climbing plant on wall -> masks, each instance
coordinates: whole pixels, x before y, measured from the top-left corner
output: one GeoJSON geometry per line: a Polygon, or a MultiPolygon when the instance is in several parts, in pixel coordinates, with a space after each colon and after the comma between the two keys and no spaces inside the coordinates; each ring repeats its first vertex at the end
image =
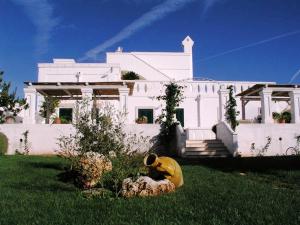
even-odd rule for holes
{"type": "Polygon", "coordinates": [[[29,107],[25,99],[21,98],[16,97],[16,88],[15,90],[11,92],[10,87],[11,89],[11,83],[9,82],[5,82],[3,79],[4,72],[0,70],[0,123],[4,123],[7,116],[17,116],[17,115],[22,109],[26,109],[29,107]]]}
{"type": "Polygon", "coordinates": [[[165,108],[163,108],[162,112],[163,113],[159,116],[158,121],[161,125],[161,131],[160,135],[162,143],[168,147],[168,145],[171,141],[173,137],[172,132],[174,128],[178,123],[175,119],[176,108],[180,106],[179,105],[183,100],[183,89],[184,87],[174,82],[167,83],[169,84],[164,85],[166,89],[165,90],[165,94],[157,97],[158,100],[162,100],[165,104],[165,108]]]}
{"type": "Polygon", "coordinates": [[[227,102],[226,103],[226,107],[225,105],[226,110],[226,114],[225,114],[227,122],[230,124],[231,128],[235,131],[236,127],[240,124],[239,123],[237,120],[237,116],[238,116],[240,112],[236,110],[237,105],[234,97],[233,90],[233,86],[231,85],[227,88],[229,91],[229,98],[227,102]]]}

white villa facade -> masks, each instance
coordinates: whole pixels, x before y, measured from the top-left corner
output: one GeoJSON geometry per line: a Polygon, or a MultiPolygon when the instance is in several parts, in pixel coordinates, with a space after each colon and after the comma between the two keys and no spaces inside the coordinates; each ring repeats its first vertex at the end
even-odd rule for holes
{"type": "MultiPolygon", "coordinates": [[[[184,86],[184,100],[178,108],[177,119],[185,130],[178,130],[178,155],[184,155],[195,156],[208,155],[200,152],[205,140],[217,140],[222,141],[227,150],[233,155],[249,156],[255,154],[250,151],[251,144],[255,143],[257,148],[264,146],[266,137],[271,135],[273,139],[270,150],[269,155],[284,154],[286,148],[294,144],[296,135],[300,135],[300,91],[298,86],[284,86],[278,87],[275,82],[222,81],[206,80],[195,80],[193,70],[193,40],[188,36],[182,42],[183,52],[125,52],[120,48],[115,52],[106,53],[106,63],[78,63],[73,59],[54,59],[52,63],[38,63],[38,77],[37,82],[25,82],[26,86],[24,89],[25,97],[30,105],[29,109],[24,112],[23,125],[30,127],[42,126],[45,122],[39,115],[40,107],[43,101],[43,96],[55,96],[61,99],[57,112],[58,116],[74,117],[74,109],[76,100],[88,96],[100,108],[105,101],[112,104],[118,109],[127,113],[127,124],[141,130],[152,130],[154,135],[159,129],[155,121],[161,113],[163,104],[155,98],[164,93],[164,84],[175,81],[184,86]],[[225,111],[224,107],[228,98],[227,86],[233,85],[235,95],[242,95],[236,97],[238,110],[241,112],[238,118],[242,122],[234,133],[225,122],[225,111]],[[271,112],[279,112],[289,109],[292,113],[292,124],[274,124],[271,112]],[[140,80],[122,80],[122,74],[131,70],[140,76],[140,80]],[[137,119],[146,115],[148,124],[137,124],[137,119]],[[212,131],[213,125],[217,125],[217,136],[212,131]],[[261,124],[256,122],[261,118],[261,124]],[[281,149],[275,147],[281,144],[281,149]],[[278,142],[282,133],[283,138],[278,142]],[[244,140],[241,144],[238,140],[244,140]]],[[[216,148],[221,147],[216,141],[216,148]]],[[[68,125],[52,125],[64,127],[68,125]]]]}
{"type": "MultiPolygon", "coordinates": [[[[182,125],[186,128],[210,128],[223,119],[224,109],[219,107],[220,101],[219,97],[221,88],[233,85],[236,94],[240,93],[256,84],[266,84],[266,82],[202,81],[193,80],[193,40],[188,36],[182,43],[183,47],[183,52],[123,52],[120,48],[115,52],[107,53],[106,58],[107,63],[77,63],[72,59],[54,59],[52,63],[38,63],[38,79],[36,83],[32,82],[28,82],[24,91],[31,107],[26,113],[24,119],[24,123],[44,123],[43,119],[39,118],[39,109],[45,95],[54,95],[66,100],[61,101],[57,114],[59,115],[63,109],[73,109],[75,102],[75,97],[85,96],[97,98],[97,103],[100,108],[101,102],[109,102],[117,107],[128,113],[128,124],[134,124],[143,111],[149,114],[148,123],[154,123],[156,118],[161,114],[162,107],[161,102],[157,101],[156,97],[163,94],[164,84],[174,80],[185,87],[184,92],[185,99],[180,106],[181,111],[183,115],[182,125]],[[142,80],[132,80],[128,81],[122,80],[122,74],[126,71],[132,71],[138,74],[142,80]]],[[[246,105],[246,114],[244,119],[254,119],[260,114],[261,102],[252,102],[246,105]]],[[[237,98],[239,111],[241,111],[241,100],[237,98]]],[[[277,104],[278,110],[285,107],[277,104]]]]}

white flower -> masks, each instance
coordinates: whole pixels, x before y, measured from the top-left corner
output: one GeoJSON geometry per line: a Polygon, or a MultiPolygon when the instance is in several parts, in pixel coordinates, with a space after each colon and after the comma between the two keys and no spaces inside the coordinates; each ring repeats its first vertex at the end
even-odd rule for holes
{"type": "Polygon", "coordinates": [[[113,151],[109,151],[109,157],[111,158],[115,158],[116,157],[116,153],[113,151]]]}

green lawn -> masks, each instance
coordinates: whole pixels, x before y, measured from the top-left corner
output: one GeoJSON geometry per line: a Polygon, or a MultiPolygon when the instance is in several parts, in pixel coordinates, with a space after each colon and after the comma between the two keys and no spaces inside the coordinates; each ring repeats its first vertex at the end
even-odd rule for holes
{"type": "Polygon", "coordinates": [[[282,170],[276,169],[253,172],[249,170],[243,170],[244,176],[239,169],[232,169],[228,171],[210,166],[205,167],[198,164],[182,166],[185,179],[185,185],[175,193],[153,198],[115,199],[87,199],[82,196],[81,192],[71,184],[60,181],[58,175],[63,171],[64,163],[62,159],[54,157],[10,156],[0,157],[0,225],[35,224],[52,225],[64,224],[68,225],[79,224],[133,224],[149,225],[162,224],[225,224],[236,225],[248,224],[253,225],[257,224],[268,225],[274,224],[279,225],[300,224],[300,170],[282,170]]]}

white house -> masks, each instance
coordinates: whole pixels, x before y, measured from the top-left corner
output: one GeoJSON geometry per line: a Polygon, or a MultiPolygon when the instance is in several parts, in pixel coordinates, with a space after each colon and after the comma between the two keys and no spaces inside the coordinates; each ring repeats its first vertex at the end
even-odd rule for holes
{"type": "Polygon", "coordinates": [[[39,116],[39,110],[43,100],[43,96],[55,96],[61,99],[56,115],[72,120],[74,112],[75,100],[84,97],[88,97],[95,102],[97,107],[101,107],[103,102],[109,102],[122,111],[127,113],[127,124],[142,128],[146,125],[137,124],[137,119],[143,116],[147,117],[148,128],[153,127],[158,131],[155,121],[160,114],[163,106],[156,98],[163,93],[165,84],[171,81],[175,81],[184,86],[184,100],[178,109],[176,116],[185,130],[178,130],[178,154],[185,156],[194,156],[209,155],[226,156],[228,152],[234,155],[239,154],[247,156],[256,154],[252,144],[259,150],[265,145],[266,137],[272,135],[273,139],[268,154],[284,154],[287,147],[295,144],[295,136],[300,135],[300,87],[292,85],[283,85],[279,86],[274,82],[223,81],[205,80],[195,80],[193,70],[193,41],[188,35],[182,42],[183,52],[125,52],[119,47],[116,51],[106,53],[106,63],[79,63],[72,59],[53,59],[53,63],[38,63],[38,78],[36,82],[25,82],[26,86],[24,90],[25,96],[30,106],[24,113],[23,123],[31,126],[44,123],[44,119],[39,116]],[[228,98],[228,90],[226,89],[229,85],[233,86],[236,97],[241,123],[234,133],[225,122],[225,111],[224,107],[228,98]],[[284,110],[292,110],[292,124],[273,124],[272,112],[280,112],[284,110]],[[140,80],[122,80],[122,74],[132,71],[139,75],[140,80]],[[212,130],[213,125],[217,125],[217,137],[212,130]],[[282,128],[285,136],[278,143],[282,128]],[[262,123],[258,123],[261,117],[262,123]],[[281,149],[277,148],[280,143],[281,149]],[[243,143],[238,142],[243,139],[243,143]]]}

